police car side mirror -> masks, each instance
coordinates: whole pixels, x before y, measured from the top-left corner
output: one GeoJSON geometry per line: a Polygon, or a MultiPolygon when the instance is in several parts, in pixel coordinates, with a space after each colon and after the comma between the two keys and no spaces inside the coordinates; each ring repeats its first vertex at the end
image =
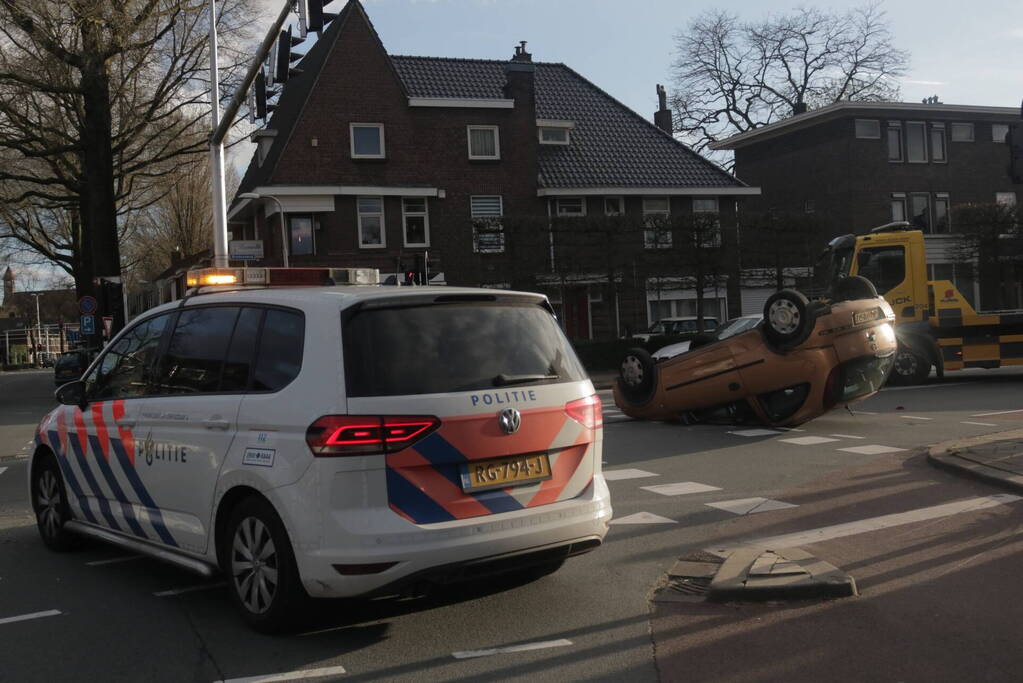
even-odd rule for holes
{"type": "Polygon", "coordinates": [[[56,391],[55,396],[58,402],[64,405],[74,405],[84,410],[88,403],[86,396],[85,382],[78,380],[63,385],[56,391]]]}

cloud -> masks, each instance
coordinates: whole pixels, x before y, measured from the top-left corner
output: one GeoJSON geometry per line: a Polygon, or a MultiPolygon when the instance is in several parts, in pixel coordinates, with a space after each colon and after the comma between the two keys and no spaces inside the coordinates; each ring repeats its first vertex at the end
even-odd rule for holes
{"type": "Polygon", "coordinates": [[[1016,28],[1018,29],[1013,29],[1008,32],[1008,35],[1013,38],[1019,39],[1023,39],[1023,28],[1016,28]]]}
{"type": "Polygon", "coordinates": [[[939,86],[948,85],[948,82],[941,81],[925,80],[905,79],[903,82],[907,84],[917,85],[932,86],[939,86]]]}

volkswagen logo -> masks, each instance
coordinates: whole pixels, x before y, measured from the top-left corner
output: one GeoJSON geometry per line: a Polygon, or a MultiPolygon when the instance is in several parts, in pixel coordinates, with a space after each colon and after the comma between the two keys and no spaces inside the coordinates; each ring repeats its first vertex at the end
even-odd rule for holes
{"type": "Polygon", "coordinates": [[[513,434],[519,430],[521,423],[521,413],[516,409],[512,408],[508,408],[501,411],[498,415],[499,423],[503,431],[507,434],[513,434]]]}

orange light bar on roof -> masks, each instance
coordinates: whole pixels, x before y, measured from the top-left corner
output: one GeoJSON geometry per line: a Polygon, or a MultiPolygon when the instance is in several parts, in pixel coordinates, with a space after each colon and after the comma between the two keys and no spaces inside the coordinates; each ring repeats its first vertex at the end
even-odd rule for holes
{"type": "Polygon", "coordinates": [[[219,286],[236,285],[242,281],[241,269],[221,269],[209,268],[189,271],[186,276],[186,280],[187,286],[193,287],[200,286],[219,286]]]}

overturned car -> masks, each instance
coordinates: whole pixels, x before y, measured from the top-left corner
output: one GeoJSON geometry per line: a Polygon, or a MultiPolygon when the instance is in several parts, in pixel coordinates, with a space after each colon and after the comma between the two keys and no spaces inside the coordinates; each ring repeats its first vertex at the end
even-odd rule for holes
{"type": "Polygon", "coordinates": [[[621,364],[614,390],[615,403],[627,415],[640,419],[692,422],[717,421],[764,424],[770,426],[795,426],[842,405],[870,397],[882,388],[893,365],[897,346],[893,328],[894,312],[867,279],[851,275],[836,285],[831,301],[810,301],[797,290],[780,290],[765,302],[763,321],[752,330],[721,340],[697,337],[687,352],[657,363],[644,349],[630,349],[621,364]]]}

